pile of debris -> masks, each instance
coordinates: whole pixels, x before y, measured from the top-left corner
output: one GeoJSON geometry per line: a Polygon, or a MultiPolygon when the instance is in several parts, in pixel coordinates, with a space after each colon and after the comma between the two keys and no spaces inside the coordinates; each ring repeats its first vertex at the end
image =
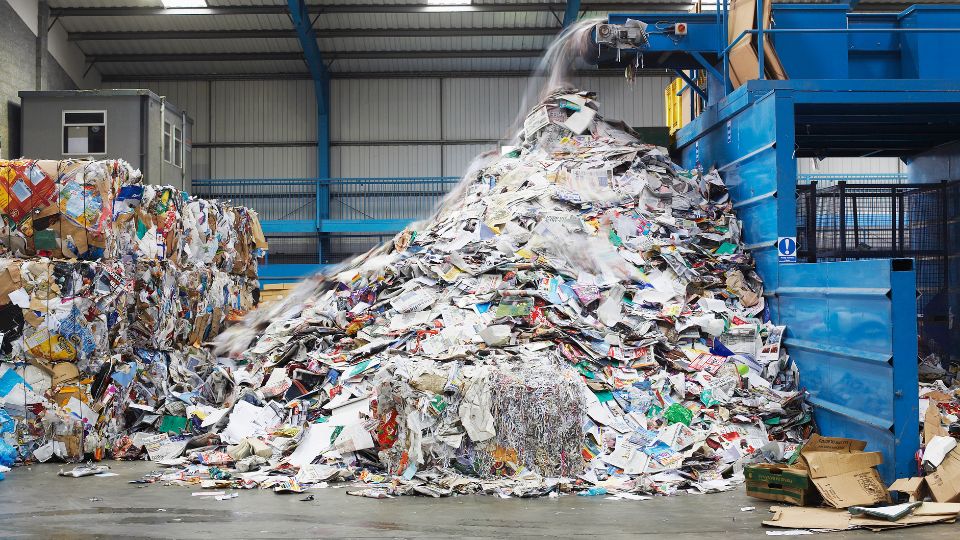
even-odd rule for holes
{"type": "Polygon", "coordinates": [[[145,185],[139,172],[122,160],[18,160],[0,162],[0,354],[0,453],[11,447],[19,459],[83,459],[85,455],[103,456],[117,437],[132,430],[169,428],[163,418],[182,416],[196,395],[206,392],[218,404],[224,397],[213,390],[223,368],[201,344],[217,335],[230,319],[253,308],[258,258],[266,246],[256,213],[248,209],[195,198],[172,187],[145,185]]]}
{"type": "Polygon", "coordinates": [[[574,490],[586,494],[670,494],[683,490],[710,492],[733,488],[746,462],[790,460],[812,429],[810,407],[796,387],[797,373],[781,343],[784,328],[770,323],[761,282],[746,251],[728,193],[716,172],[685,171],[673,164],[664,149],[640,142],[627,126],[602,119],[592,93],[565,88],[552,93],[526,118],[520,144],[469,173],[430,220],[409,227],[388,243],[325,275],[310,279],[283,300],[253,313],[218,338],[222,380],[190,395],[181,434],[136,432],[113,448],[117,457],[138,457],[142,451],[170,468],[150,479],[215,488],[256,486],[294,493],[313,483],[355,479],[365,487],[350,493],[378,498],[410,493],[438,496],[463,493],[538,496],[574,490]]]}

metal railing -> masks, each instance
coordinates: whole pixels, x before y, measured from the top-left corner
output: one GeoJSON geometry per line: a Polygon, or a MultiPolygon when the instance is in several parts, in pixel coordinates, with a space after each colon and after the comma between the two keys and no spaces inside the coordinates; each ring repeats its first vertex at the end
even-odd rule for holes
{"type": "Polygon", "coordinates": [[[808,185],[815,181],[820,188],[823,188],[836,185],[841,181],[860,184],[904,184],[908,182],[908,177],[906,173],[851,174],[834,174],[814,173],[798,174],[798,185],[808,185]]]}
{"type": "Polygon", "coordinates": [[[443,198],[459,181],[459,177],[392,177],[388,178],[296,178],[274,179],[198,179],[193,181],[192,193],[205,198],[223,200],[257,210],[270,247],[266,264],[322,264],[335,263],[367,250],[383,242],[412,221],[427,217],[443,198]]]}
{"type": "Polygon", "coordinates": [[[335,178],[235,179],[197,179],[193,181],[193,193],[204,198],[228,200],[234,204],[249,207],[257,211],[262,221],[278,221],[315,222],[318,226],[322,220],[385,220],[419,219],[426,216],[458,181],[459,177],[392,177],[388,178],[335,178]]]}
{"type": "Polygon", "coordinates": [[[248,207],[257,211],[261,220],[265,221],[286,220],[312,220],[316,219],[317,179],[292,178],[290,179],[194,179],[192,185],[192,194],[208,199],[219,199],[235,205],[248,207]]]}

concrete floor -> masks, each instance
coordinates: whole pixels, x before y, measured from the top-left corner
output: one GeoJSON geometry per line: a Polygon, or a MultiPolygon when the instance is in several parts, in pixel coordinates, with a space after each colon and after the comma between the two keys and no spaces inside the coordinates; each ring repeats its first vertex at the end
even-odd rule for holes
{"type": "MultiPolygon", "coordinates": [[[[414,497],[377,500],[346,496],[344,488],[314,489],[315,501],[300,502],[304,495],[278,495],[270,491],[242,490],[236,499],[218,501],[208,497],[191,497],[199,488],[127,483],[156,468],[150,462],[107,462],[119,477],[58,478],[59,464],[48,464],[12,470],[0,484],[0,537],[81,538],[95,537],[184,538],[456,538],[592,537],[598,540],[622,537],[660,537],[672,539],[723,540],[765,537],[761,521],[769,516],[769,504],[745,496],[742,487],[734,492],[710,495],[690,495],[641,501],[612,501],[599,497],[566,496],[555,499],[503,499],[479,496],[433,499],[414,497]],[[744,506],[756,506],[755,512],[740,512],[744,506]]],[[[881,533],[888,538],[956,539],[960,524],[943,524],[881,533]]],[[[831,539],[868,537],[877,533],[859,531],[829,534],[831,539]]]]}

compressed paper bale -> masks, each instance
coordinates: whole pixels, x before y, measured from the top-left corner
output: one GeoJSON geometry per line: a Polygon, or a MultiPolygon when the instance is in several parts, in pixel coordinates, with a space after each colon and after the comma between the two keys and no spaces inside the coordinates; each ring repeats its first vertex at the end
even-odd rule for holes
{"type": "Polygon", "coordinates": [[[24,324],[11,343],[13,356],[50,362],[74,362],[85,372],[96,369],[105,357],[109,357],[112,347],[122,339],[128,299],[123,267],[118,263],[91,261],[34,261],[0,260],[0,268],[6,268],[8,277],[12,269],[19,271],[20,290],[29,297],[29,306],[20,311],[24,324]]]}
{"type": "Polygon", "coordinates": [[[585,416],[583,393],[587,389],[572,371],[547,362],[522,367],[505,364],[461,367],[455,364],[440,365],[428,360],[388,364],[380,371],[376,379],[377,411],[381,432],[396,430],[396,441],[380,453],[389,469],[401,474],[411,465],[418,469],[449,466],[455,461],[478,477],[487,478],[512,475],[521,466],[545,476],[574,475],[583,471],[584,462],[580,452],[583,436],[582,420],[585,416]]]}
{"type": "Polygon", "coordinates": [[[583,472],[585,464],[581,452],[584,435],[583,420],[586,416],[586,405],[582,395],[587,389],[574,370],[556,365],[545,364],[521,367],[517,370],[496,369],[491,372],[489,380],[492,398],[492,407],[496,436],[479,447],[478,458],[482,473],[495,474],[497,469],[498,451],[516,452],[517,464],[528,468],[543,476],[574,476],[583,472]]]}

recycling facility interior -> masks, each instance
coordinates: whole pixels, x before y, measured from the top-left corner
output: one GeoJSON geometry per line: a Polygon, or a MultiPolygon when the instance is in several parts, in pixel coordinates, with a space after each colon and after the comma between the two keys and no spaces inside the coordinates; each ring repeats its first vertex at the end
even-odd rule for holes
{"type": "Polygon", "coordinates": [[[955,535],[960,507],[960,97],[960,4],[932,1],[643,0],[632,2],[573,0],[0,0],[0,517],[2,536],[250,537],[667,535],[677,537],[892,530],[906,538],[955,535]]]}

